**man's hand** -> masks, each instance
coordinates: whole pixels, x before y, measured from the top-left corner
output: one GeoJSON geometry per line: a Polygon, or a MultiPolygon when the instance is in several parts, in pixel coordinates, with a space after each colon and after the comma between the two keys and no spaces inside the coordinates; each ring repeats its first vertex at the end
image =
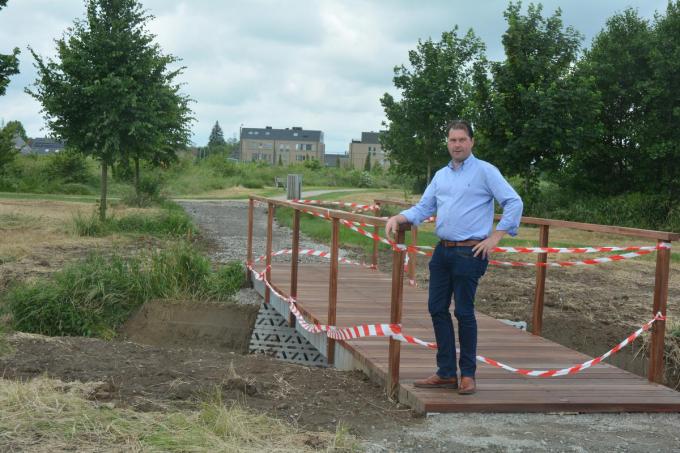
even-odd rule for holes
{"type": "Polygon", "coordinates": [[[407,223],[408,221],[405,216],[399,214],[389,218],[385,226],[385,232],[388,239],[392,240],[393,233],[398,232],[398,225],[402,223],[407,223]]]}
{"type": "Polygon", "coordinates": [[[497,245],[501,239],[506,233],[506,231],[500,230],[496,230],[487,238],[476,245],[472,248],[474,256],[484,259],[488,258],[490,253],[497,245]]]}

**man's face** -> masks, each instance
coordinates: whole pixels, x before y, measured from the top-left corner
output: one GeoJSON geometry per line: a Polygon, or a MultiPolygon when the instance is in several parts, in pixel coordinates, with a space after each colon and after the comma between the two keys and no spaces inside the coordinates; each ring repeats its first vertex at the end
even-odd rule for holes
{"type": "Polygon", "coordinates": [[[459,129],[451,129],[448,134],[447,147],[451,158],[456,162],[462,162],[470,156],[474,144],[474,140],[470,138],[465,130],[459,129]]]}

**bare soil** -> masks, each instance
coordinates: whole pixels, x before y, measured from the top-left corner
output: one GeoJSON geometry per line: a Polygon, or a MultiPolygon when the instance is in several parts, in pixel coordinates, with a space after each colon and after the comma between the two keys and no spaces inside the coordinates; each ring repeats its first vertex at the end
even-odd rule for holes
{"type": "Polygon", "coordinates": [[[105,341],[97,339],[74,337],[47,337],[38,335],[15,333],[8,340],[14,352],[0,359],[0,369],[5,378],[25,380],[44,375],[67,382],[76,381],[84,382],[103,381],[91,395],[91,399],[141,411],[161,411],[175,409],[195,409],[205,400],[219,394],[226,403],[240,403],[252,409],[268,413],[308,429],[334,431],[340,423],[353,432],[364,436],[373,430],[409,422],[412,418],[410,411],[384,399],[382,391],[359,372],[343,372],[284,363],[264,356],[246,355],[220,350],[156,347],[121,341],[105,341]]]}

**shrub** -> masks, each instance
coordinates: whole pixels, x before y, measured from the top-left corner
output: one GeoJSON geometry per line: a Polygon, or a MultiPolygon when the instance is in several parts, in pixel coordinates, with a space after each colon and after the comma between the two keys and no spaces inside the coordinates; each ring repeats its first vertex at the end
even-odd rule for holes
{"type": "Polygon", "coordinates": [[[163,186],[163,179],[161,173],[157,171],[152,173],[145,173],[140,176],[140,178],[138,190],[133,187],[126,190],[121,199],[127,206],[146,207],[162,202],[161,190],[163,186]]]}
{"type": "Polygon", "coordinates": [[[88,218],[78,213],[73,219],[73,224],[76,234],[83,236],[101,237],[113,233],[120,233],[143,234],[157,236],[181,237],[187,234],[195,235],[198,231],[188,215],[180,207],[173,204],[166,203],[164,209],[157,213],[132,213],[119,218],[111,216],[102,222],[95,211],[88,218]]]}
{"type": "Polygon", "coordinates": [[[246,188],[255,189],[260,189],[264,187],[264,183],[260,180],[256,179],[252,177],[246,177],[241,179],[241,185],[246,188]]]}
{"type": "Polygon", "coordinates": [[[70,150],[67,150],[54,154],[48,157],[48,162],[46,170],[50,177],[60,179],[67,183],[86,183],[89,179],[89,174],[86,159],[82,154],[70,150]]]}

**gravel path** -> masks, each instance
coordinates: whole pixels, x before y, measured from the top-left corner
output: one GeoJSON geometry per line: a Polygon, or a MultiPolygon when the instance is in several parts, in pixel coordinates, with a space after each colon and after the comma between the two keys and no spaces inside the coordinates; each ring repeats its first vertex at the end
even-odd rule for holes
{"type": "MultiPolygon", "coordinates": [[[[580,452],[590,451],[615,452],[680,451],[680,414],[443,414],[429,416],[422,424],[404,426],[396,424],[393,429],[383,431],[365,440],[364,446],[368,452],[420,452],[481,451],[510,452],[521,451],[580,452]]],[[[247,237],[247,202],[238,201],[200,202],[180,201],[181,205],[192,215],[203,232],[216,245],[211,257],[219,262],[235,260],[245,261],[247,237]]],[[[267,208],[258,207],[255,212],[254,255],[259,256],[265,252],[267,208]]],[[[290,229],[274,226],[273,250],[290,247],[290,229]]],[[[327,250],[328,246],[300,237],[301,247],[327,250]]],[[[259,303],[260,298],[252,289],[241,294],[242,302],[259,303]]]]}

